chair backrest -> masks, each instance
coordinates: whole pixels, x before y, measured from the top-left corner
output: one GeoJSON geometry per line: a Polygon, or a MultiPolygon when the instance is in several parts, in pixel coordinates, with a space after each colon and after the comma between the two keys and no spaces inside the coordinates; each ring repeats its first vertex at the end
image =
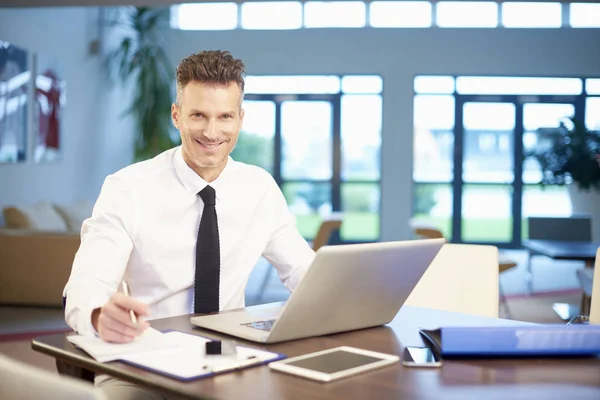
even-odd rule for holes
{"type": "Polygon", "coordinates": [[[13,359],[0,354],[0,399],[5,400],[39,399],[52,400],[107,400],[103,392],[99,388],[95,388],[92,384],[72,378],[60,376],[13,359]]]}
{"type": "Polygon", "coordinates": [[[578,215],[567,217],[528,217],[529,239],[534,240],[574,241],[590,242],[592,238],[591,218],[586,215],[578,215]]]}
{"type": "Polygon", "coordinates": [[[414,234],[419,237],[425,239],[432,239],[443,238],[443,234],[442,233],[439,229],[431,227],[414,227],[413,230],[414,234]]]}
{"type": "Polygon", "coordinates": [[[598,248],[596,256],[593,285],[592,290],[591,304],[590,311],[590,324],[600,324],[600,266],[600,248],[598,248]]]}
{"type": "Polygon", "coordinates": [[[342,219],[341,215],[335,214],[330,217],[326,219],[322,222],[318,231],[312,243],[312,247],[315,252],[321,247],[328,244],[332,234],[336,229],[340,229],[342,224],[342,219]]]}
{"type": "Polygon", "coordinates": [[[499,309],[499,286],[498,249],[494,246],[485,245],[445,244],[435,258],[408,298],[405,304],[416,306],[497,318],[499,309]]]}

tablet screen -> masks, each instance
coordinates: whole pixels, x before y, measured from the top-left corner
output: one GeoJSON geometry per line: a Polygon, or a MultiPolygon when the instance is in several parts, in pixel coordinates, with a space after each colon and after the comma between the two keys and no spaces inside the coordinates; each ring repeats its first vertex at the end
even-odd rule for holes
{"type": "Polygon", "coordinates": [[[331,374],[381,361],[383,359],[354,353],[341,350],[336,351],[304,359],[287,363],[285,364],[316,371],[324,373],[331,374]]]}

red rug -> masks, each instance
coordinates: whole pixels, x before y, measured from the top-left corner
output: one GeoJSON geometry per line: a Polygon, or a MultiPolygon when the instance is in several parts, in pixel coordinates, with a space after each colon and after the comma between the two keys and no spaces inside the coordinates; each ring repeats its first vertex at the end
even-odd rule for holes
{"type": "Polygon", "coordinates": [[[69,332],[72,330],[66,329],[61,330],[43,331],[36,331],[17,333],[4,334],[0,334],[0,342],[16,341],[23,340],[30,340],[35,338],[41,336],[51,335],[61,333],[69,332]]]}

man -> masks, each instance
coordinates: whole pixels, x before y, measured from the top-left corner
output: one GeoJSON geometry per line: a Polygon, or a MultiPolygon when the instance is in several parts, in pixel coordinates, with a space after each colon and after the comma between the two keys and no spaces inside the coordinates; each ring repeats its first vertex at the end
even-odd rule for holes
{"type": "MultiPolygon", "coordinates": [[[[299,233],[282,193],[273,178],[263,169],[233,161],[229,156],[236,144],[244,116],[242,106],[245,68],[243,62],[222,51],[205,51],[183,59],[176,71],[177,99],[171,110],[173,123],[180,132],[182,144],[151,159],[127,167],[106,178],[91,217],[83,223],[81,245],[75,257],[71,275],[64,291],[66,321],[76,332],[98,336],[109,342],[129,342],[147,328],[149,319],[243,307],[245,287],[253,267],[262,255],[278,269],[280,278],[291,292],[296,288],[314,258],[314,253],[299,233]],[[131,296],[120,293],[119,288],[124,279],[128,284],[131,296]],[[137,325],[133,324],[128,310],[133,310],[140,318],[137,325]]],[[[96,377],[96,383],[106,389],[111,398],[163,398],[159,395],[107,376],[96,377]]]]}

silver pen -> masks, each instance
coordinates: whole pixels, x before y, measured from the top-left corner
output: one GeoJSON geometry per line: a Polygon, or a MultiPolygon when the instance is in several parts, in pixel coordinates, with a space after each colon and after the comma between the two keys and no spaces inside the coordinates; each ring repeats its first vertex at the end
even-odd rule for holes
{"type": "MultiPolygon", "coordinates": [[[[122,283],[122,289],[124,293],[126,296],[130,296],[129,288],[125,280],[123,280],[122,283]]],[[[129,312],[131,319],[132,323],[137,326],[137,318],[133,310],[131,309],[130,308],[129,312]]]]}

